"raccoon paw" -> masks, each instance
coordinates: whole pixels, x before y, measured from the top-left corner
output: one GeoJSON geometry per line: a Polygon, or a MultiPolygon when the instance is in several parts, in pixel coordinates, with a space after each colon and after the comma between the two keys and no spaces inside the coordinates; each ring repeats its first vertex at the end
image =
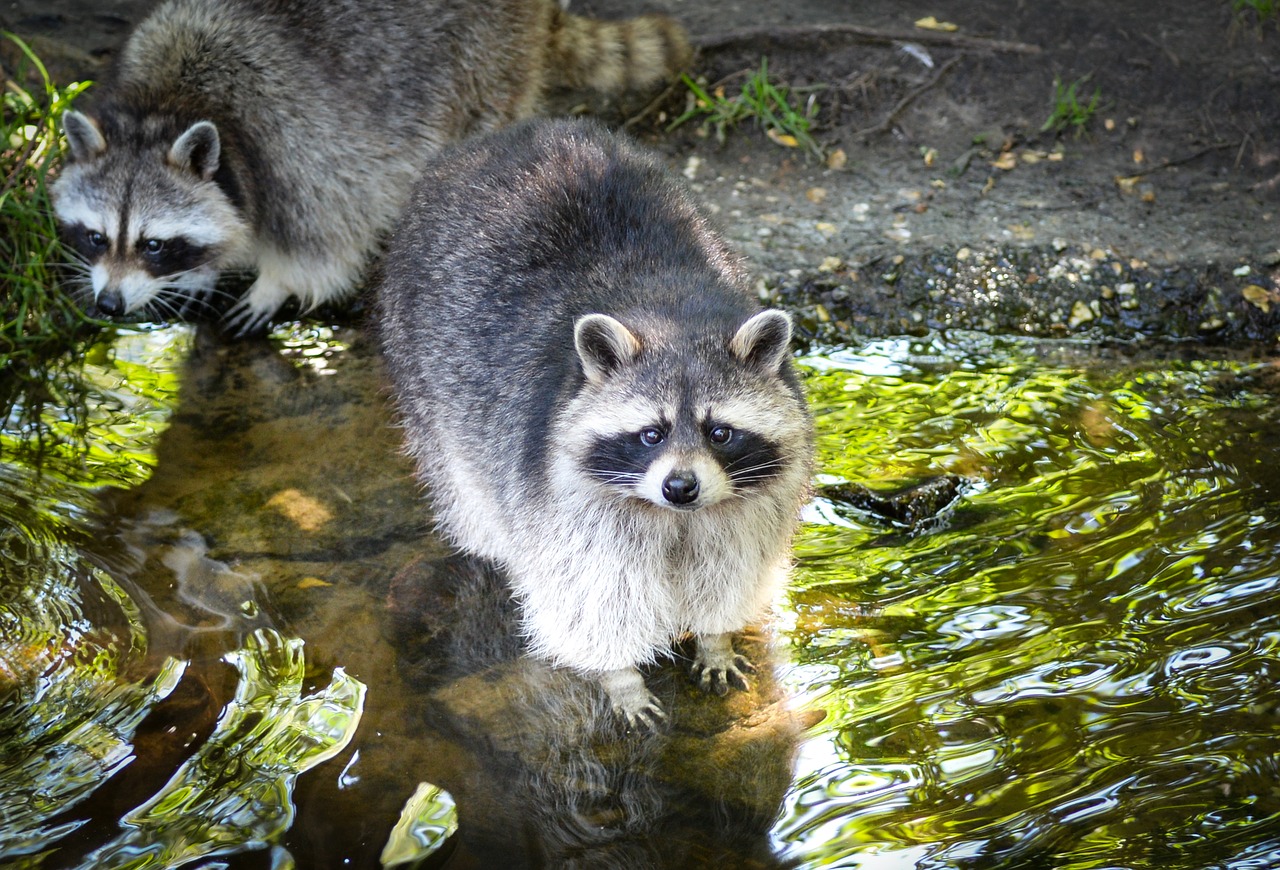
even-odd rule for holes
{"type": "Polygon", "coordinates": [[[628,729],[649,734],[661,732],[667,724],[667,715],[657,698],[651,694],[646,693],[647,697],[643,699],[638,707],[615,705],[613,709],[615,714],[625,721],[628,729]]]}
{"type": "Polygon", "coordinates": [[[730,633],[716,635],[699,635],[695,637],[696,653],[691,669],[691,676],[703,690],[718,696],[726,695],[730,686],[743,691],[750,690],[746,674],[753,674],[757,671],[747,658],[733,650],[730,633]]]}
{"type": "Polygon", "coordinates": [[[226,311],[224,327],[227,333],[236,338],[243,338],[265,332],[266,328],[279,306],[274,304],[262,305],[260,300],[255,298],[252,287],[249,291],[226,311]]]}
{"type": "Polygon", "coordinates": [[[639,672],[630,668],[605,672],[598,679],[605,690],[614,713],[625,722],[629,730],[651,733],[659,732],[667,724],[667,716],[660,703],[647,689],[639,672]]]}

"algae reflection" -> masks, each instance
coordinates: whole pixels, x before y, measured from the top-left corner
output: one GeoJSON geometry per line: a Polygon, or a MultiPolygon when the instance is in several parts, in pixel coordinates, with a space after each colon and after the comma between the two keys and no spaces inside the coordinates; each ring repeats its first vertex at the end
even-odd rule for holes
{"type": "MultiPolygon", "coordinates": [[[[123,329],[105,332],[99,339],[61,357],[6,370],[0,377],[0,460],[12,468],[24,468],[40,478],[56,478],[76,484],[86,491],[105,486],[131,488],[148,479],[155,464],[155,443],[166,427],[177,401],[179,367],[192,345],[193,331],[188,327],[148,330],[123,329]]],[[[39,500],[43,487],[36,484],[24,491],[39,500]]],[[[59,522],[60,511],[50,508],[44,517],[59,522]]],[[[34,504],[31,508],[43,510],[51,506],[34,504]]]]}
{"type": "Polygon", "coordinates": [[[962,337],[877,342],[807,359],[824,473],[799,546],[800,565],[759,691],[715,702],[695,694],[674,663],[654,676],[678,715],[675,733],[653,744],[605,740],[566,744],[571,711],[586,709],[574,684],[557,696],[534,666],[499,644],[476,599],[412,565],[424,546],[416,490],[387,433],[374,356],[352,331],[293,332],[271,345],[205,346],[182,328],[118,336],[52,377],[34,429],[10,420],[0,434],[0,517],[5,533],[3,603],[39,640],[18,644],[5,621],[0,729],[30,746],[40,798],[18,792],[16,743],[2,743],[5,795],[0,842],[27,844],[0,861],[43,868],[116,865],[320,866],[334,855],[375,866],[511,856],[513,841],[550,843],[565,854],[643,854],[653,865],[686,866],[711,848],[767,866],[1190,868],[1266,866],[1280,860],[1279,606],[1280,441],[1274,368],[1249,361],[1099,358],[1099,349],[962,337]],[[885,491],[946,478],[961,484],[932,510],[890,514],[840,496],[847,483],[885,491]],[[182,721],[184,695],[207,687],[204,729],[187,750],[157,759],[144,709],[182,721]],[[44,681],[76,719],[27,735],[14,705],[44,681]],[[81,739],[55,768],[39,750],[82,724],[81,739]],[[308,532],[309,521],[297,493],[329,505],[333,518],[308,532]],[[828,714],[822,726],[791,715],[787,692],[828,714]],[[329,455],[297,451],[297,434],[325,429],[329,455]],[[44,449],[27,449],[33,431],[55,435],[44,449]]]}
{"type": "MultiPolygon", "coordinates": [[[[168,655],[148,666],[148,631],[138,605],[114,578],[80,551],[97,504],[91,489],[102,484],[135,485],[147,477],[149,449],[166,416],[164,364],[138,389],[122,389],[119,371],[99,353],[96,360],[77,354],[45,364],[38,376],[20,381],[12,368],[0,384],[6,413],[0,437],[0,591],[0,858],[38,854],[83,823],[84,818],[53,819],[77,806],[133,759],[131,742],[139,724],[182,678],[186,662],[168,655]]],[[[134,352],[165,354],[182,343],[182,337],[136,334],[119,342],[125,360],[134,352]]]]}
{"type": "Polygon", "coordinates": [[[226,707],[212,735],[155,796],[120,819],[124,831],[117,839],[89,855],[82,868],[161,868],[178,866],[203,857],[271,846],[274,866],[288,866],[291,860],[278,843],[293,821],[292,789],[298,774],[340,753],[354,735],[363,705],[365,686],[338,668],[326,690],[304,698],[300,692],[305,670],[301,639],[287,639],[270,630],[259,630],[250,635],[245,646],[225,657],[240,673],[235,699],[226,707]]]}
{"type": "MultiPolygon", "coordinates": [[[[365,686],[336,667],[329,687],[303,697],[303,642],[265,626],[250,632],[258,606],[252,599],[240,603],[245,618],[224,634],[245,639],[223,658],[240,672],[235,694],[207,739],[156,794],[121,819],[122,833],[86,856],[83,832],[102,827],[90,798],[139,761],[139,728],[191,674],[181,623],[162,613],[130,576],[138,563],[126,549],[104,547],[100,495],[105,489],[127,490],[144,484],[155,466],[157,440],[166,429],[176,401],[178,372],[191,346],[192,330],[179,328],[115,333],[73,355],[48,363],[42,376],[19,383],[6,379],[6,412],[0,438],[0,859],[9,867],[175,867],[201,857],[271,847],[277,867],[291,862],[278,843],[293,819],[292,789],[298,775],[341,751],[357,731],[365,686]]],[[[165,553],[177,577],[194,534],[187,529],[165,553]]]]}
{"type": "Polygon", "coordinates": [[[953,473],[970,481],[965,496],[937,518],[908,527],[820,498],[799,551],[801,563],[793,598],[794,689],[814,696],[829,714],[825,731],[803,746],[798,777],[774,836],[804,866],[925,867],[1245,867],[1280,861],[1280,733],[1275,728],[1280,674],[1280,437],[1272,366],[1228,361],[1096,361],[1063,348],[969,337],[956,341],[892,341],[813,360],[809,386],[818,414],[826,482],[909,483],[953,473]]]}
{"type": "MultiPolygon", "coordinates": [[[[104,782],[132,761],[132,738],[142,719],[173,690],[185,670],[185,662],[167,656],[153,674],[137,673],[147,653],[147,633],[136,605],[113,579],[59,539],[58,529],[41,515],[18,511],[11,493],[36,490],[41,484],[24,469],[0,465],[0,652],[0,860],[38,853],[82,824],[84,819],[52,820],[85,801],[104,782]]],[[[64,486],[60,503],[76,503],[80,494],[64,486]]],[[[53,496],[51,481],[44,481],[45,495],[53,496]]]]}

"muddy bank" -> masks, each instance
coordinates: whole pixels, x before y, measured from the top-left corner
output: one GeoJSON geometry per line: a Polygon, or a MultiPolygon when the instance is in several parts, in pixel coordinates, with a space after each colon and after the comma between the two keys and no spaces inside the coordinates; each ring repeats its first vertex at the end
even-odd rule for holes
{"type": "MultiPolygon", "coordinates": [[[[777,145],[748,123],[720,143],[690,123],[672,132],[668,124],[687,104],[681,87],[656,101],[595,108],[664,154],[673,170],[683,173],[761,278],[762,293],[799,310],[811,333],[823,339],[957,327],[1022,334],[1130,339],[1153,337],[1274,346],[1280,326],[1280,162],[1280,26],[1235,15],[1227,2],[1166,6],[1085,0],[1045,4],[1001,0],[847,4],[841,0],[764,4],[739,0],[591,0],[572,4],[575,11],[609,17],[664,10],[684,22],[701,47],[694,73],[732,96],[766,55],[772,77],[815,105],[814,130],[823,158],[777,145]],[[1052,108],[1055,83],[1085,78],[1081,96],[1099,95],[1098,111],[1078,135],[1041,130],[1052,108]],[[954,31],[924,30],[914,24],[926,15],[957,25],[954,31]]],[[[91,4],[77,0],[13,0],[0,11],[0,23],[33,40],[61,77],[101,75],[115,48],[150,4],[136,0],[91,4]]]]}
{"type": "Polygon", "coordinates": [[[1101,250],[997,248],[981,251],[964,247],[874,260],[860,267],[840,263],[833,269],[783,278],[769,296],[798,313],[802,332],[819,345],[833,345],[852,335],[916,334],[954,328],[997,334],[1127,340],[1193,339],[1212,345],[1273,345],[1278,339],[1277,295],[1269,266],[1246,263],[1233,269],[1216,264],[1182,264],[1159,266],[1101,250]]]}

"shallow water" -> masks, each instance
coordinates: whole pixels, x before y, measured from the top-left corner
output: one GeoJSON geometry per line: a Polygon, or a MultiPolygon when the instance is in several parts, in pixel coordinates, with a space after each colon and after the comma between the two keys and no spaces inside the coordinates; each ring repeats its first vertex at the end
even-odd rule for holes
{"type": "Polygon", "coordinates": [[[398,453],[376,354],[358,328],[313,326],[280,329],[269,341],[232,344],[185,326],[111,336],[48,377],[44,404],[28,398],[0,434],[0,867],[325,867],[436,866],[1006,868],[1261,868],[1280,865],[1280,430],[1275,401],[1280,373],[1264,362],[999,340],[973,335],[878,341],[802,358],[819,430],[819,493],[807,511],[795,577],[772,624],[742,639],[763,672],[750,693],[702,698],[672,661],[649,678],[674,718],[669,734],[644,741],[617,733],[590,685],[521,658],[501,580],[435,542],[408,461],[398,453]],[[941,480],[955,484],[956,499],[906,525],[842,498],[849,484],[884,493],[941,480]]]}

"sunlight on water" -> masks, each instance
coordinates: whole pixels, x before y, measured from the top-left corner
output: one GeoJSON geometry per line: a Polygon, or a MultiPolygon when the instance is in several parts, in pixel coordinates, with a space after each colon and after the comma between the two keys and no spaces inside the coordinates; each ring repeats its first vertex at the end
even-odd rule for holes
{"type": "Polygon", "coordinates": [[[1038,358],[1033,347],[970,337],[965,343],[881,342],[808,365],[825,481],[889,488],[951,473],[972,482],[960,499],[933,522],[906,530],[836,503],[820,503],[799,545],[790,683],[829,713],[825,725],[802,749],[797,778],[774,834],[784,853],[806,866],[913,867],[1007,866],[1198,868],[1280,862],[1280,695],[1280,606],[1275,593],[1280,574],[1280,436],[1267,366],[1206,362],[1089,366],[1038,358]]]}
{"type": "Polygon", "coordinates": [[[272,340],[278,346],[283,357],[292,361],[296,366],[308,368],[320,375],[328,376],[337,373],[332,362],[348,349],[348,342],[341,338],[334,327],[314,324],[292,323],[273,330],[272,340]]]}
{"type": "Polygon", "coordinates": [[[294,821],[292,794],[297,775],[338,754],[355,734],[363,705],[366,686],[337,669],[325,691],[304,698],[299,694],[305,671],[302,639],[286,639],[271,631],[260,630],[249,636],[246,646],[226,656],[240,674],[235,698],[224,710],[211,736],[156,795],[121,818],[122,835],[86,858],[83,869],[128,867],[137,869],[172,867],[211,855],[226,855],[270,845],[276,847],[275,863],[288,860],[276,844],[294,821]]]}
{"type": "Polygon", "coordinates": [[[175,399],[174,373],[188,338],[184,330],[121,334],[91,347],[86,354],[55,364],[45,382],[28,388],[7,403],[7,417],[0,431],[0,859],[40,853],[60,837],[83,825],[85,817],[63,817],[134,760],[132,741],[139,724],[182,678],[186,662],[167,656],[148,666],[149,635],[140,607],[110,574],[85,556],[76,545],[89,533],[97,506],[89,488],[103,484],[130,486],[145,480],[154,464],[154,445],[175,399]]]}
{"type": "Polygon", "coordinates": [[[79,827],[83,819],[52,820],[87,800],[100,785],[133,760],[132,739],[138,726],[156,704],[170,694],[182,676],[186,663],[167,657],[153,675],[136,675],[149,648],[146,628],[135,604],[112,578],[60,540],[61,524],[6,498],[10,493],[42,491],[53,502],[64,505],[79,501],[79,494],[69,486],[39,481],[21,469],[0,465],[0,860],[41,852],[49,843],[79,827]]]}
{"type": "Polygon", "coordinates": [[[755,691],[709,699],[690,687],[678,663],[656,669],[650,680],[673,712],[673,733],[651,742],[608,734],[574,744],[592,689],[521,659],[497,577],[471,587],[437,563],[411,470],[398,453],[372,344],[352,329],[293,325],[258,343],[224,344],[184,327],[108,336],[12,402],[0,430],[0,861],[26,867],[453,866],[494,866],[513,850],[675,866],[1196,870],[1280,867],[1280,387],[1272,366],[1224,359],[1105,358],[1100,348],[965,336],[875,340],[802,360],[818,427],[819,487],[797,547],[798,567],[778,622],[778,667],[786,693],[772,680],[763,636],[742,639],[763,665],[755,691]],[[793,706],[824,710],[826,719],[805,733],[793,706]]]}
{"type": "Polygon", "coordinates": [[[124,330],[109,333],[80,352],[50,363],[44,382],[21,390],[10,401],[0,401],[0,461],[17,462],[86,486],[109,485],[131,487],[147,479],[155,463],[154,448],[177,401],[179,369],[192,344],[193,328],[179,326],[147,331],[124,330]]]}
{"type": "Polygon", "coordinates": [[[398,821],[380,856],[381,863],[387,867],[411,863],[427,856],[439,849],[456,830],[458,825],[456,806],[451,795],[446,791],[428,783],[420,783],[418,788],[406,804],[398,821]]]}
{"type": "MultiPolygon", "coordinates": [[[[342,751],[358,729],[366,687],[337,666],[327,687],[304,696],[303,641],[264,627],[242,635],[243,645],[229,649],[223,658],[239,672],[234,695],[197,749],[151,797],[119,818],[120,833],[81,860],[72,835],[114,821],[97,817],[94,798],[132,768],[147,769],[164,745],[179,739],[176,726],[141,739],[141,727],[182,684],[190,697],[207,695],[206,675],[193,675],[183,650],[236,641],[237,630],[256,622],[259,606],[249,579],[206,557],[205,543],[195,531],[166,528],[174,519],[148,520],[129,534],[139,538],[166,533],[160,561],[176,582],[177,600],[196,609],[195,622],[165,614],[135,581],[147,558],[137,542],[104,547],[100,496],[109,487],[128,490],[145,484],[158,462],[159,442],[176,407],[185,358],[192,348],[193,329],[182,327],[111,334],[78,354],[51,364],[44,382],[24,385],[7,399],[0,439],[0,864],[27,867],[171,867],[204,857],[271,848],[274,866],[290,866],[291,858],[279,842],[294,820],[293,787],[298,775],[342,751]],[[210,596],[224,593],[235,598],[221,603],[210,596]],[[136,745],[149,739],[150,753],[136,745]]],[[[190,712],[188,702],[161,716],[190,712]]],[[[198,720],[187,720],[184,729],[201,729],[198,720]]],[[[104,805],[121,799],[118,789],[104,805]]]]}

